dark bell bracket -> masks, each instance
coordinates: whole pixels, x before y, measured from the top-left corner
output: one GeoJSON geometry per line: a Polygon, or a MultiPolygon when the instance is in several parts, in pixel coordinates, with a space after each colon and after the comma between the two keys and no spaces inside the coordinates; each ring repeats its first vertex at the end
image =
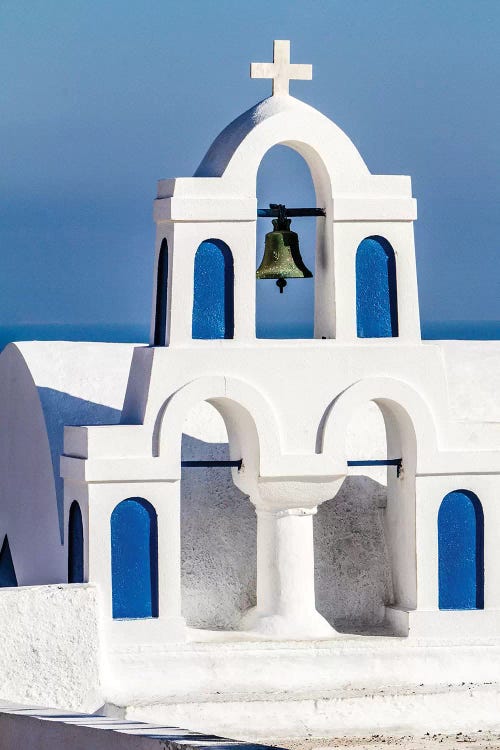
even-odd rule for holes
{"type": "Polygon", "coordinates": [[[202,468],[204,467],[209,468],[232,467],[236,468],[240,470],[243,462],[240,458],[239,460],[187,460],[181,461],[181,466],[184,468],[202,468]]]}
{"type": "Polygon", "coordinates": [[[289,208],[281,204],[270,204],[270,208],[257,208],[257,216],[260,218],[280,218],[283,216],[290,218],[299,217],[311,217],[326,216],[326,212],[324,208],[289,208]]]}
{"type": "Polygon", "coordinates": [[[395,466],[397,470],[397,477],[399,478],[401,474],[402,470],[402,458],[397,458],[393,459],[348,460],[346,465],[353,467],[358,467],[367,466],[371,467],[384,466],[395,466]]]}
{"type": "MultiPolygon", "coordinates": [[[[185,460],[180,463],[183,468],[200,468],[205,467],[209,468],[232,467],[236,468],[240,470],[243,463],[243,459],[235,460],[208,460],[185,460]]],[[[396,458],[394,459],[375,459],[353,460],[348,460],[347,465],[351,467],[360,467],[395,466],[397,470],[397,475],[399,478],[402,470],[402,458],[396,458]]]]}

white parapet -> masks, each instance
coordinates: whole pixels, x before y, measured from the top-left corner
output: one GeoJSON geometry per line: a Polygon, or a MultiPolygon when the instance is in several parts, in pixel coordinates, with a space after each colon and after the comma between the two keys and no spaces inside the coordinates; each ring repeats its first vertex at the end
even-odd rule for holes
{"type": "Polygon", "coordinates": [[[257,746],[224,738],[204,735],[176,727],[126,720],[100,715],[75,714],[57,709],[37,708],[0,702],[0,733],[2,750],[17,750],[21,747],[25,750],[120,750],[164,750],[165,746],[173,750],[202,750],[209,747],[213,750],[230,748],[245,750],[266,750],[266,746],[257,746]]]}

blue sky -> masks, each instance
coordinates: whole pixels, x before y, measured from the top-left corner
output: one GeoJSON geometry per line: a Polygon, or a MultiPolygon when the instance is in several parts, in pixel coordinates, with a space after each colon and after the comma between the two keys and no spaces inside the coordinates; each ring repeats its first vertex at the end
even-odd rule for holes
{"type": "MultiPolygon", "coordinates": [[[[195,0],[0,0],[0,61],[3,79],[0,94],[0,248],[2,260],[1,327],[65,324],[86,331],[109,325],[147,329],[150,317],[154,231],[151,208],[158,177],[192,175],[212,139],[230,120],[270,93],[270,82],[249,80],[249,62],[272,60],[272,38],[292,39],[292,61],[313,63],[313,82],[292,82],[291,93],[323,111],[350,135],[372,172],[411,174],[419,208],[416,237],[421,313],[423,321],[487,321],[500,319],[499,231],[500,227],[499,51],[500,3],[496,0],[363,0],[255,1],[195,0]]],[[[306,199],[311,191],[308,175],[294,155],[271,152],[262,168],[258,185],[262,201],[306,199]],[[276,190],[294,175],[304,176],[304,185],[277,197],[276,190]]],[[[298,325],[305,323],[309,304],[306,290],[295,305],[292,294],[287,301],[298,325]]],[[[260,301],[264,313],[271,302],[267,290],[260,301]]]]}

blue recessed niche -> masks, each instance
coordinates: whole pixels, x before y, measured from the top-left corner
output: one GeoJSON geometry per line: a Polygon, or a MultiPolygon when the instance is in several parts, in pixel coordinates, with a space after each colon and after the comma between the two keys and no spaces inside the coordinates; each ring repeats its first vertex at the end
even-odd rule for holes
{"type": "Polygon", "coordinates": [[[164,346],[165,344],[167,321],[167,305],[168,283],[168,247],[167,240],[163,238],[159,253],[157,271],[156,302],[155,315],[154,342],[154,346],[164,346]]]}
{"type": "Polygon", "coordinates": [[[68,583],[82,583],[84,580],[84,543],[83,524],[81,510],[78,502],[74,501],[70,507],[68,529],[68,583]]]}
{"type": "Polygon", "coordinates": [[[2,546],[0,550],[0,587],[16,587],[18,584],[8,539],[7,535],[5,535],[2,546]]]}
{"type": "Polygon", "coordinates": [[[439,608],[445,610],[457,610],[484,609],[484,521],[481,503],[475,494],[466,490],[456,490],[446,495],[441,504],[438,515],[438,538],[439,608]]]}
{"type": "Polygon", "coordinates": [[[365,238],[359,245],[356,255],[356,298],[357,336],[361,338],[374,338],[397,337],[398,333],[396,266],[394,250],[390,244],[385,238],[378,236],[365,238]]]}
{"type": "Polygon", "coordinates": [[[234,266],[232,253],[225,243],[217,239],[210,239],[201,243],[195,255],[194,268],[194,293],[192,317],[192,339],[232,339],[234,334],[234,266]]]}
{"type": "Polygon", "coordinates": [[[112,597],[113,619],[133,619],[158,617],[158,540],[157,515],[152,505],[143,498],[129,498],[117,504],[111,516],[112,597]]]}

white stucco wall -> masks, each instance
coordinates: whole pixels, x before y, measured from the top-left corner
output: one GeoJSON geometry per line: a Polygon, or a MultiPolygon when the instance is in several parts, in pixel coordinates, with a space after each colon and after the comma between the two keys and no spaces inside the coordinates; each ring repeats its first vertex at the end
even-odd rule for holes
{"type": "Polygon", "coordinates": [[[442,350],[445,362],[449,393],[450,412],[453,419],[475,422],[500,422],[500,400],[499,395],[500,373],[500,341],[434,341],[429,343],[438,344],[442,350]]]}
{"type": "Polygon", "coordinates": [[[11,700],[33,705],[50,705],[62,708],[87,711],[96,711],[103,703],[100,685],[98,614],[95,588],[90,585],[53,585],[45,586],[0,589],[0,695],[11,700]]]}

